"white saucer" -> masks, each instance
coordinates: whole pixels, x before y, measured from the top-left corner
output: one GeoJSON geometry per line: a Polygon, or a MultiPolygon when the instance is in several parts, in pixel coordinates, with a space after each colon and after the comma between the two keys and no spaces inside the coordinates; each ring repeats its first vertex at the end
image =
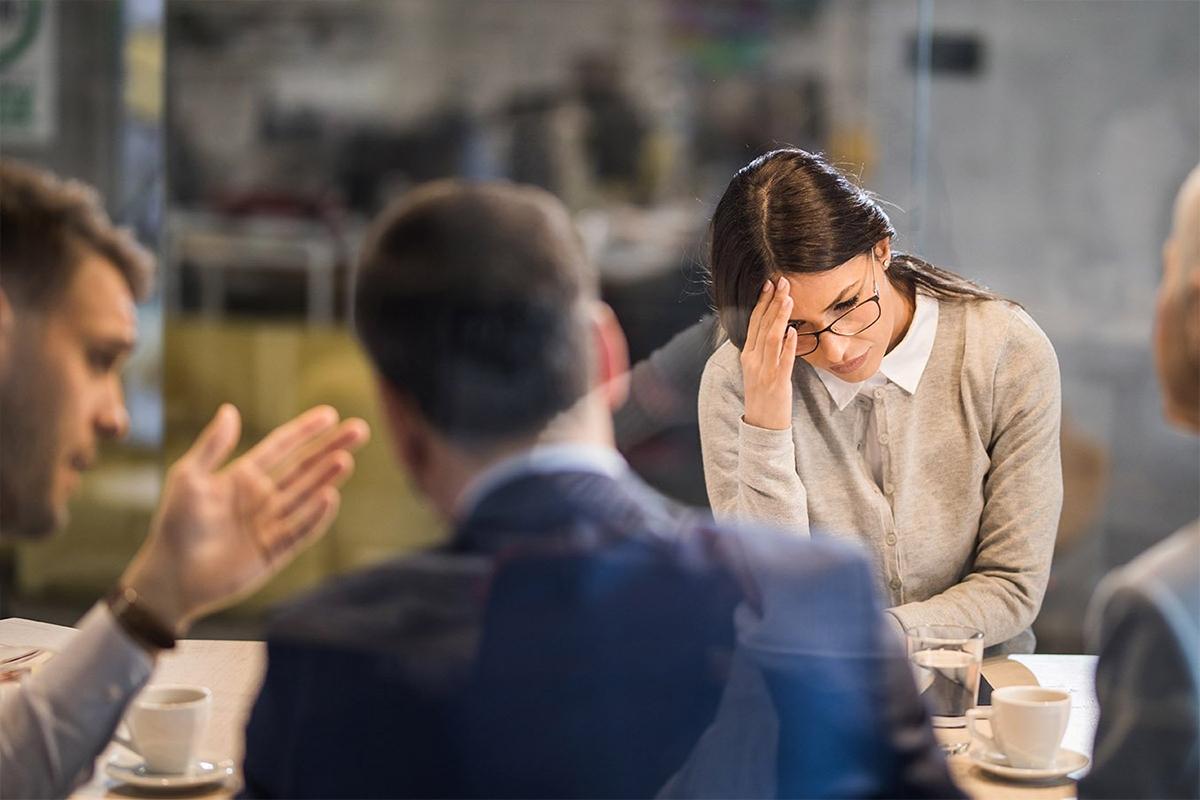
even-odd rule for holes
{"type": "Polygon", "coordinates": [[[106,773],[115,780],[141,788],[174,790],[192,788],[225,782],[234,776],[234,763],[228,760],[215,763],[203,760],[197,761],[189,772],[180,774],[152,772],[142,762],[130,763],[114,759],[106,764],[106,773]]]}
{"type": "Polygon", "coordinates": [[[976,748],[972,748],[968,755],[972,763],[985,771],[1000,777],[1023,781],[1041,781],[1061,778],[1087,767],[1090,761],[1087,755],[1061,747],[1053,764],[1045,768],[1023,768],[1011,766],[998,754],[986,753],[976,748]]]}

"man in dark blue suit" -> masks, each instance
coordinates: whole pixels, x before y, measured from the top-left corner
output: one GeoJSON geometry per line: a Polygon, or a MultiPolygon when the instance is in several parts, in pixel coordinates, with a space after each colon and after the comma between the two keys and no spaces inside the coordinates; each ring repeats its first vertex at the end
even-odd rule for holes
{"type": "Polygon", "coordinates": [[[738,793],[774,796],[944,796],[956,794],[914,692],[907,666],[886,633],[864,561],[844,547],[770,531],[723,526],[663,498],[637,479],[614,449],[611,410],[623,400],[627,358],[623,335],[611,311],[597,299],[597,285],[566,211],[549,194],[526,187],[445,182],[420,188],[383,214],[363,250],[356,296],[357,329],[376,367],[395,452],[416,485],[454,526],[450,543],[337,581],[287,607],[271,626],[268,673],[246,730],[246,793],[265,796],[633,797],[738,793]]]}

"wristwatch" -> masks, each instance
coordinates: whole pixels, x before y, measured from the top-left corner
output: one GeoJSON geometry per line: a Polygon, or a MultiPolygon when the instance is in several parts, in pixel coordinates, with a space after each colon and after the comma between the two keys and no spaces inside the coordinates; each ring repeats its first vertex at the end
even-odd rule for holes
{"type": "Polygon", "coordinates": [[[174,649],[176,641],[175,633],[151,611],[147,608],[136,590],[131,587],[118,585],[106,596],[106,603],[118,624],[137,643],[148,649],[155,650],[174,649]]]}

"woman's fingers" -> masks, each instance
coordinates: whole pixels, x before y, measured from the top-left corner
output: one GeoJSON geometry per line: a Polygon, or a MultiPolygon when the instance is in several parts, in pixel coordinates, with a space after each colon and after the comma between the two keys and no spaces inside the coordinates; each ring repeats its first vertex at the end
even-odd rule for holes
{"type": "Polygon", "coordinates": [[[786,278],[780,277],[777,282],[766,326],[763,334],[766,338],[766,342],[773,342],[775,346],[768,348],[764,347],[764,358],[768,359],[768,364],[778,363],[782,354],[787,325],[793,302],[788,291],[788,285],[786,278]]]}
{"type": "Polygon", "coordinates": [[[785,334],[779,365],[782,373],[790,381],[796,357],[798,333],[794,328],[788,327],[785,334]]]}
{"type": "Polygon", "coordinates": [[[759,297],[751,314],[747,332],[746,349],[752,352],[756,350],[758,344],[760,329],[763,317],[767,314],[767,310],[774,294],[774,284],[769,281],[764,284],[759,297]]]}
{"type": "Polygon", "coordinates": [[[745,403],[744,422],[762,428],[782,430],[790,426],[791,410],[791,372],[794,365],[796,345],[796,333],[787,324],[793,307],[788,282],[782,277],[764,289],[754,310],[741,360],[745,387],[745,403]]]}

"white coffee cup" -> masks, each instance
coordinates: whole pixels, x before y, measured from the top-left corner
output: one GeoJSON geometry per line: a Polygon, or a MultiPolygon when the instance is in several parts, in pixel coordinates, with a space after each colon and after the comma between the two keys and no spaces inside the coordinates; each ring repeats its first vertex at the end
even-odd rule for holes
{"type": "Polygon", "coordinates": [[[1012,767],[1041,769],[1053,766],[1068,723],[1071,704],[1069,693],[1063,690],[1036,686],[1011,686],[997,689],[992,693],[990,709],[983,707],[967,710],[967,724],[971,737],[984,743],[988,749],[1005,757],[1012,767]],[[981,733],[976,726],[977,719],[991,720],[992,737],[981,733]]]}
{"type": "Polygon", "coordinates": [[[132,742],[120,736],[113,737],[123,745],[138,753],[143,758],[148,771],[166,774],[185,774],[196,764],[196,751],[211,713],[211,691],[204,686],[170,685],[155,685],[144,689],[132,703],[125,719],[132,736],[132,742]]]}

